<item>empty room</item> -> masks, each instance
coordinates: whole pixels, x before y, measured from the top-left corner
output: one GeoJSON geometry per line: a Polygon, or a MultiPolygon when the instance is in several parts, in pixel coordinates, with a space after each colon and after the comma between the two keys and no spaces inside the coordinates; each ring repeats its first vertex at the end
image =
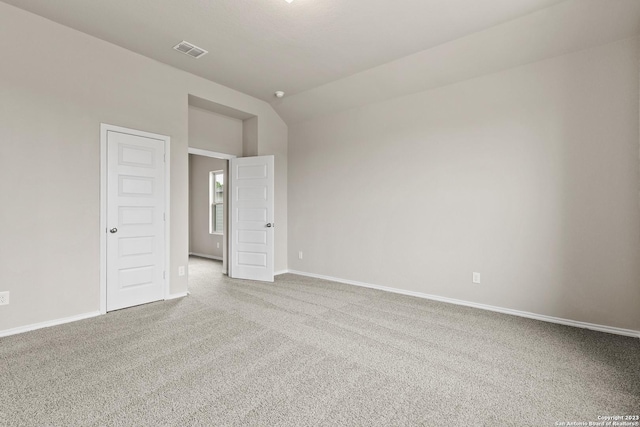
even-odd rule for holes
{"type": "Polygon", "coordinates": [[[109,0],[0,0],[0,426],[640,426],[640,0],[109,0]]]}

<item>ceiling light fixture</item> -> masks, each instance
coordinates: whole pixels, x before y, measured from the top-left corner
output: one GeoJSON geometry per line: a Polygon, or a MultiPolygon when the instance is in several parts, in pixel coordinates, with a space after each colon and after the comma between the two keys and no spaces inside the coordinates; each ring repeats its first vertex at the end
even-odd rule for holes
{"type": "Polygon", "coordinates": [[[293,0],[284,0],[288,3],[292,3],[293,0]]]}
{"type": "Polygon", "coordinates": [[[276,91],[275,94],[276,97],[279,98],[283,98],[285,94],[283,91],[276,91]]]}

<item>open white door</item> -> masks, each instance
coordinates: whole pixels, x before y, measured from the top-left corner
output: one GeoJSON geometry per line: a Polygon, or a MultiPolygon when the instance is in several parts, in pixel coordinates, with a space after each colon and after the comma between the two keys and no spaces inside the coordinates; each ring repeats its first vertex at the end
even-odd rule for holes
{"type": "Polygon", "coordinates": [[[229,167],[230,189],[229,195],[231,219],[230,224],[230,242],[229,277],[236,278],[274,282],[274,156],[257,156],[231,159],[229,167]]]}
{"type": "Polygon", "coordinates": [[[103,231],[106,235],[106,310],[110,311],[163,299],[165,291],[165,159],[165,143],[168,137],[154,138],[152,134],[103,125],[103,132],[106,131],[107,176],[106,201],[106,227],[103,231]]]}

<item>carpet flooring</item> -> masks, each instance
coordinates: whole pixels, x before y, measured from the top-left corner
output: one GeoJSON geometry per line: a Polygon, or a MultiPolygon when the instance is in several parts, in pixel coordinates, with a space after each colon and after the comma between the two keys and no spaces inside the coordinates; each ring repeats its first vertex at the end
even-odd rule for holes
{"type": "Polygon", "coordinates": [[[274,284],[230,280],[222,274],[220,262],[190,258],[190,297],[154,303],[113,312],[104,316],[0,339],[0,425],[17,426],[514,426],[554,426],[558,422],[596,422],[600,416],[640,414],[640,340],[569,327],[288,274],[278,276],[274,284]]]}

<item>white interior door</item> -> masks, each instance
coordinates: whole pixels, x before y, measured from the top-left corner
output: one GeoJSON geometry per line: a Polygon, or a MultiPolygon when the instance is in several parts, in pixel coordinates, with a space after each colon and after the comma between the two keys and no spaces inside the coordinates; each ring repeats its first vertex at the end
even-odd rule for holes
{"type": "Polygon", "coordinates": [[[229,198],[231,215],[230,228],[230,248],[229,277],[274,282],[274,156],[257,156],[231,159],[229,168],[230,188],[229,198]]]}
{"type": "Polygon", "coordinates": [[[164,211],[165,207],[165,140],[118,131],[107,130],[107,168],[106,265],[106,307],[108,311],[164,299],[165,243],[164,211]]]}

